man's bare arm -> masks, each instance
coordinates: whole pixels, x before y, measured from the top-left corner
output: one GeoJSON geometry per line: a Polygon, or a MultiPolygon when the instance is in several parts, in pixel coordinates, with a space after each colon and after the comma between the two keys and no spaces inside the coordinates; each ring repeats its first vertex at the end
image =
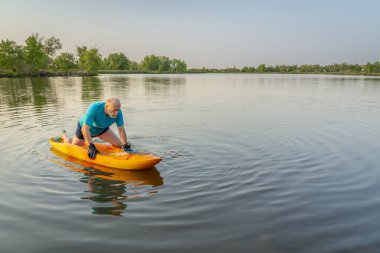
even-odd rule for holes
{"type": "Polygon", "coordinates": [[[83,124],[82,129],[81,128],[82,132],[82,133],[84,137],[84,138],[88,145],[92,143],[92,138],[90,132],[90,126],[89,126],[84,123],[83,124]]]}
{"type": "Polygon", "coordinates": [[[119,135],[122,143],[122,145],[127,144],[127,137],[126,132],[124,126],[121,126],[119,127],[118,128],[119,135]]]}

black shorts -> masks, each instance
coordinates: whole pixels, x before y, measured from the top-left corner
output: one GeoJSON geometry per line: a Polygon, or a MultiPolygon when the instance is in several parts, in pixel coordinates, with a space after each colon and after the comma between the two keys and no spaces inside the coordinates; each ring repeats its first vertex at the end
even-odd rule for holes
{"type": "MultiPolygon", "coordinates": [[[[82,132],[81,129],[80,123],[78,122],[75,134],[78,138],[84,140],[84,137],[82,132]]],[[[96,135],[91,135],[91,137],[96,137],[101,135],[106,132],[109,128],[109,127],[105,128],[100,134],[96,135]]]]}

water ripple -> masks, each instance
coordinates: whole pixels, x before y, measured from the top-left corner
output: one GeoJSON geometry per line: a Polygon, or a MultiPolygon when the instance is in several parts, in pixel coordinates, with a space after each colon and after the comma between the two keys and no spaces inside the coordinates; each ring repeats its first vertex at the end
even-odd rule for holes
{"type": "Polygon", "coordinates": [[[314,75],[209,75],[104,75],[88,78],[0,79],[0,154],[0,177],[2,181],[0,207],[0,241],[3,252],[67,252],[82,247],[91,252],[126,249],[135,252],[202,252],[215,251],[222,252],[376,252],[379,246],[377,238],[380,202],[379,194],[380,130],[380,93],[379,78],[345,77],[314,75]],[[90,103],[110,96],[120,96],[128,137],[135,149],[156,153],[164,158],[157,168],[143,172],[122,171],[104,167],[99,167],[56,153],[50,149],[48,139],[66,129],[72,137],[77,122],[90,103]]]}

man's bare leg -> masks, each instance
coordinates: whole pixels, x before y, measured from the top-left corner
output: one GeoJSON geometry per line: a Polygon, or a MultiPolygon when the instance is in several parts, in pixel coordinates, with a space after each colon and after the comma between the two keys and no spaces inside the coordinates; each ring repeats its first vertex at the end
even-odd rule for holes
{"type": "MultiPolygon", "coordinates": [[[[79,139],[75,134],[71,142],[73,144],[75,145],[82,146],[85,144],[85,140],[81,139],[79,139]]],[[[69,137],[68,140],[71,140],[69,137]]],[[[66,143],[70,143],[70,142],[68,142],[66,143]]]]}
{"type": "Polygon", "coordinates": [[[104,141],[105,141],[109,143],[114,146],[121,147],[122,145],[121,141],[110,128],[106,132],[99,136],[98,137],[104,141]]]}
{"type": "Polygon", "coordinates": [[[71,143],[72,142],[71,138],[68,137],[66,131],[63,131],[61,135],[59,136],[63,139],[64,143],[71,143]]]}
{"type": "Polygon", "coordinates": [[[68,138],[66,131],[63,131],[63,132],[60,137],[64,140],[64,143],[69,143],[80,146],[84,145],[85,140],[79,139],[75,134],[73,139],[72,140],[69,136],[68,138]]]}

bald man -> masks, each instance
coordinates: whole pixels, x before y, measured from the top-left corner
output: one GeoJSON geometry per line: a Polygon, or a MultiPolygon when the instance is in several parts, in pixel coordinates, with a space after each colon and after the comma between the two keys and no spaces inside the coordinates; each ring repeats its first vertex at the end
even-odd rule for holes
{"type": "Polygon", "coordinates": [[[81,146],[85,143],[89,144],[88,154],[89,158],[94,159],[99,152],[93,143],[92,138],[97,137],[115,146],[121,147],[126,151],[130,150],[130,145],[128,144],[124,124],[123,115],[120,109],[121,105],[119,99],[113,97],[108,99],[104,102],[96,102],[90,105],[85,115],[79,120],[74,138],[71,140],[64,131],[61,137],[66,143],[70,143],[81,146]],[[119,132],[120,140],[109,127],[114,123],[116,123],[119,132]]]}

